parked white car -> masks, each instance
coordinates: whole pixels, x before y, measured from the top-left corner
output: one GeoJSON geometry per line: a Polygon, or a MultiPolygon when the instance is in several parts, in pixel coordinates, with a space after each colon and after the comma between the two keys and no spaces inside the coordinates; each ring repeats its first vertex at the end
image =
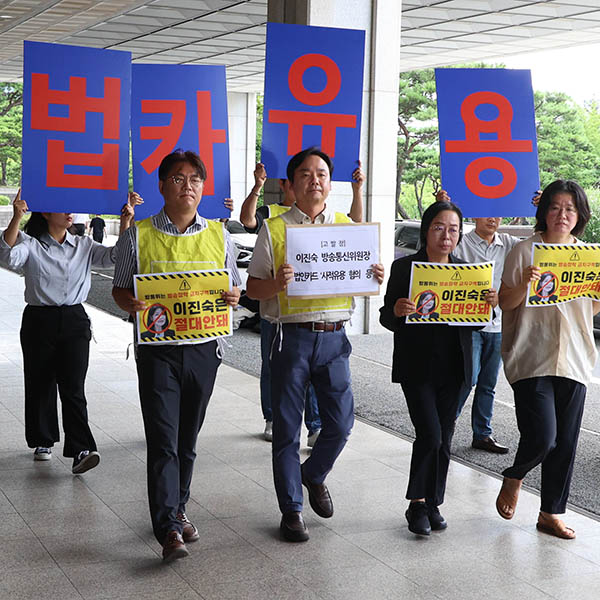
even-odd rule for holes
{"type": "Polygon", "coordinates": [[[236,260],[237,266],[243,268],[247,268],[252,257],[253,250],[257,239],[257,235],[253,233],[248,233],[240,222],[233,220],[229,220],[226,225],[227,230],[228,230],[235,245],[237,253],[236,260]]]}

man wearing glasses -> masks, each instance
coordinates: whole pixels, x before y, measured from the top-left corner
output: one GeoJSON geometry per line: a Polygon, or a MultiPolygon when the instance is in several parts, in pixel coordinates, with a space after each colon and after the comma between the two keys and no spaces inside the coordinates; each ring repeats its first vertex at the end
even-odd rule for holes
{"type": "MultiPolygon", "coordinates": [[[[147,469],[149,502],[154,534],[163,547],[163,560],[169,561],[189,555],[185,544],[199,539],[198,531],[185,514],[186,503],[189,499],[197,436],[202,425],[221,359],[220,341],[209,338],[184,342],[176,341],[154,345],[140,345],[136,350],[139,389],[147,446],[147,469]]],[[[147,309],[145,303],[135,298],[133,291],[134,274],[228,268],[232,271],[233,289],[222,293],[222,298],[231,306],[237,305],[240,294],[238,287],[241,282],[236,265],[234,249],[228,233],[221,222],[205,220],[197,212],[207,174],[205,166],[197,153],[177,150],[163,158],[158,171],[158,188],[164,199],[164,206],[158,214],[139,222],[119,239],[112,295],[119,306],[134,317],[138,311],[147,309]]]]}

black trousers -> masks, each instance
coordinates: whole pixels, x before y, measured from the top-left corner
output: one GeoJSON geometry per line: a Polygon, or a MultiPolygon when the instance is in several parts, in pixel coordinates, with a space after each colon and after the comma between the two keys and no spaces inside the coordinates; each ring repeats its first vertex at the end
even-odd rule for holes
{"type": "Polygon", "coordinates": [[[429,505],[438,506],[443,503],[450,457],[450,451],[459,400],[459,393],[462,382],[446,377],[440,377],[438,381],[410,382],[405,381],[401,383],[405,396],[411,420],[415,429],[415,437],[411,460],[409,481],[406,498],[411,499],[425,498],[429,505]]]}
{"type": "Polygon", "coordinates": [[[20,335],[24,364],[25,390],[25,418],[26,440],[29,447],[51,447],[60,439],[57,408],[57,386],[60,394],[65,441],[63,453],[65,457],[75,457],[81,450],[96,450],[96,444],[88,424],[87,405],[84,388],[89,359],[90,322],[82,304],[70,306],[26,306],[23,315],[20,335]]]}
{"type": "Polygon", "coordinates": [[[561,514],[565,512],[570,486],[587,389],[585,385],[563,377],[546,376],[526,379],[512,384],[514,394],[517,422],[520,434],[520,439],[513,466],[503,472],[503,476],[522,480],[528,472],[541,463],[541,511],[553,514],[561,514]]]}
{"type": "Polygon", "coordinates": [[[154,533],[158,541],[162,544],[167,533],[173,530],[182,531],[182,523],[177,520],[177,512],[184,512],[190,493],[190,487],[196,455],[195,449],[198,434],[204,420],[207,406],[214,387],[217,370],[222,360],[217,355],[217,343],[213,341],[203,344],[181,345],[139,345],[137,352],[137,367],[139,382],[139,391],[147,445],[147,472],[149,504],[154,533]]]}

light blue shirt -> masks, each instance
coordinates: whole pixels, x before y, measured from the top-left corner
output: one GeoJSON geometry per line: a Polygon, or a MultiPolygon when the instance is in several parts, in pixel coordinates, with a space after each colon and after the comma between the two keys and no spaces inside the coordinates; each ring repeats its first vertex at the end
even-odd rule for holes
{"type": "Polygon", "coordinates": [[[36,306],[59,306],[80,304],[86,301],[91,285],[90,271],[92,266],[106,268],[111,267],[115,261],[115,250],[93,241],[90,237],[74,236],[67,231],[65,239],[61,245],[47,233],[41,236],[41,242],[20,231],[16,243],[12,248],[4,241],[4,235],[0,236],[0,263],[9,269],[23,273],[25,277],[25,303],[36,306]]]}
{"type": "MultiPolygon", "coordinates": [[[[493,286],[498,292],[500,288],[505,259],[512,249],[521,239],[506,233],[496,233],[493,240],[490,244],[482,238],[473,230],[464,235],[461,241],[453,253],[457,257],[469,263],[490,262],[494,262],[493,281],[493,286]]],[[[491,323],[485,327],[482,331],[490,333],[497,333],[501,332],[502,312],[498,305],[495,309],[495,317],[491,323]]]]}

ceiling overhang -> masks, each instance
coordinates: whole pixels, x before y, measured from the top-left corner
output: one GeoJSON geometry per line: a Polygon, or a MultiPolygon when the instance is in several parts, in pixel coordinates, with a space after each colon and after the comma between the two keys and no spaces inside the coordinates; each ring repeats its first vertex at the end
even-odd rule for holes
{"type": "MultiPolygon", "coordinates": [[[[229,91],[259,91],[263,89],[267,0],[0,0],[0,80],[16,80],[22,76],[23,40],[29,40],[130,51],[134,62],[142,63],[226,65],[229,91]]],[[[598,0],[402,0],[401,68],[404,71],[459,63],[500,60],[507,55],[600,42],[600,5],[598,0]]]]}

